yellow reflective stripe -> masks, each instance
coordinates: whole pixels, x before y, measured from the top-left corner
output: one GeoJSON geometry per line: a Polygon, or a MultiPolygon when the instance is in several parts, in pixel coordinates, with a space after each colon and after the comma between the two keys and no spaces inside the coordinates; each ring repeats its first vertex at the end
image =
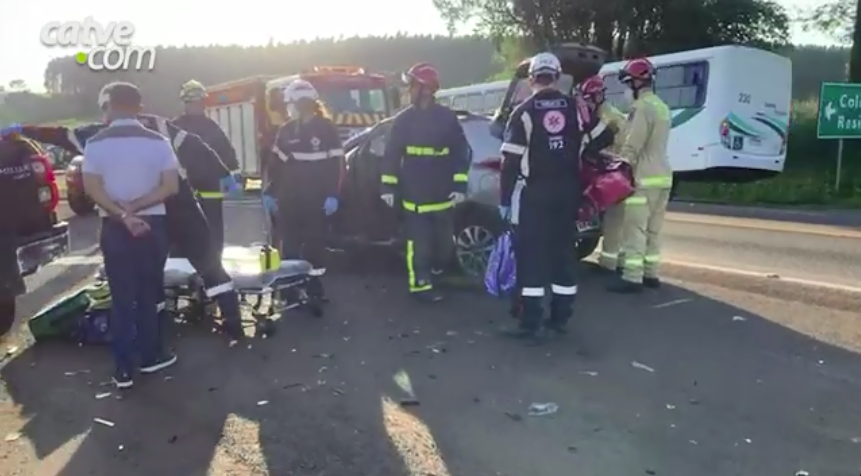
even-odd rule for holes
{"type": "Polygon", "coordinates": [[[647,204],[647,198],[642,196],[634,196],[627,198],[624,202],[625,205],[643,205],[647,204]]]}
{"type": "Polygon", "coordinates": [[[398,184],[398,178],[397,176],[389,175],[382,175],[381,178],[381,182],[385,184],[398,184]]]}
{"type": "Polygon", "coordinates": [[[660,262],[660,255],[647,255],[643,258],[645,263],[649,263],[651,264],[660,262]]]}
{"type": "Polygon", "coordinates": [[[468,180],[468,175],[464,173],[455,173],[453,177],[454,182],[467,182],[468,180]]]}
{"type": "Polygon", "coordinates": [[[419,156],[443,156],[449,154],[449,148],[447,147],[440,149],[436,149],[432,147],[408,146],[406,148],[406,155],[419,156]]]}
{"type": "Polygon", "coordinates": [[[201,198],[211,199],[214,198],[224,198],[225,194],[221,192],[198,192],[198,196],[201,198]]]}
{"type": "Polygon", "coordinates": [[[639,178],[637,182],[640,187],[647,188],[672,188],[673,179],[671,175],[661,175],[659,176],[652,176],[639,178]]]}
{"type": "Polygon", "coordinates": [[[433,212],[442,211],[453,207],[453,202],[449,201],[445,202],[434,203],[428,204],[418,205],[412,202],[407,201],[403,201],[403,205],[406,210],[421,213],[433,212]]]}
{"type": "Polygon", "coordinates": [[[627,268],[642,268],[644,264],[642,259],[626,259],[624,262],[624,266],[627,268]]]}
{"type": "Polygon", "coordinates": [[[432,284],[426,284],[418,285],[416,278],[415,270],[413,261],[414,259],[414,240],[407,240],[406,245],[407,249],[406,254],[409,288],[410,292],[420,292],[432,290],[432,284]]]}

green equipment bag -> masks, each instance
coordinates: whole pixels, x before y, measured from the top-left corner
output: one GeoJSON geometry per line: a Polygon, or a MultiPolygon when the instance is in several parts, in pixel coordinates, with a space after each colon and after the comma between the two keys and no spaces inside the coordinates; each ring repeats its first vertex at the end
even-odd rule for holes
{"type": "Polygon", "coordinates": [[[78,291],[62,297],[40,311],[29,320],[29,328],[31,333],[36,341],[49,339],[73,337],[79,330],[81,321],[91,309],[110,309],[110,293],[107,282],[99,282],[83,288],[78,291]]]}

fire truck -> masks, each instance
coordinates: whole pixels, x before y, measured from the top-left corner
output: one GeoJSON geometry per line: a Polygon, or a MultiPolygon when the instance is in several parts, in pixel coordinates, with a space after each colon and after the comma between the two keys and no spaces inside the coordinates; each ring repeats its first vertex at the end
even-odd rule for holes
{"type": "Polygon", "coordinates": [[[363,68],[349,66],[335,67],[324,67],[320,66],[289,76],[256,76],[207,87],[206,114],[220,125],[230,139],[236,151],[241,170],[247,178],[261,178],[264,169],[260,159],[271,147],[275,132],[286,120],[282,92],[284,87],[299,79],[306,80],[318,90],[322,104],[339,129],[342,141],[396,113],[400,107],[400,98],[398,88],[391,88],[385,76],[367,73],[363,68]]]}

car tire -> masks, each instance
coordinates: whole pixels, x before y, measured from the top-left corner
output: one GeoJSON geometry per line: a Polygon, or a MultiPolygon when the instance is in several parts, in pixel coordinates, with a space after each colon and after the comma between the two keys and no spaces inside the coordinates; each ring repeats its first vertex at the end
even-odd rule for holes
{"type": "Polygon", "coordinates": [[[6,336],[11,330],[14,324],[16,316],[16,299],[13,297],[8,297],[6,298],[0,298],[0,338],[6,336]]]}
{"type": "Polygon", "coordinates": [[[577,255],[579,260],[582,260],[590,256],[596,250],[599,243],[601,237],[599,234],[595,236],[587,236],[579,239],[577,245],[577,255]]]}
{"type": "Polygon", "coordinates": [[[489,256],[498,236],[502,233],[505,227],[503,222],[496,211],[480,206],[468,206],[455,215],[454,240],[455,245],[454,268],[464,276],[476,279],[483,279],[489,256]]]}
{"type": "Polygon", "coordinates": [[[81,216],[85,216],[91,214],[95,209],[95,203],[85,195],[74,195],[68,197],[69,206],[76,215],[81,216]]]}

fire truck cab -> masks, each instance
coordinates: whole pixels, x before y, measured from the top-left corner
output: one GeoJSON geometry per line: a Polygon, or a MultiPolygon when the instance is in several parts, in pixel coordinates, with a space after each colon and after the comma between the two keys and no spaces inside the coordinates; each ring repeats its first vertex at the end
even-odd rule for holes
{"type": "Polygon", "coordinates": [[[367,73],[363,68],[349,66],[335,67],[318,66],[291,76],[257,76],[208,87],[208,96],[206,100],[206,114],[219,124],[233,143],[242,172],[247,177],[260,179],[263,172],[261,159],[270,148],[278,127],[286,120],[282,94],[283,88],[299,79],[307,81],[317,89],[324,108],[338,128],[344,140],[396,113],[400,107],[399,91],[395,88],[390,88],[385,76],[367,73]]]}

